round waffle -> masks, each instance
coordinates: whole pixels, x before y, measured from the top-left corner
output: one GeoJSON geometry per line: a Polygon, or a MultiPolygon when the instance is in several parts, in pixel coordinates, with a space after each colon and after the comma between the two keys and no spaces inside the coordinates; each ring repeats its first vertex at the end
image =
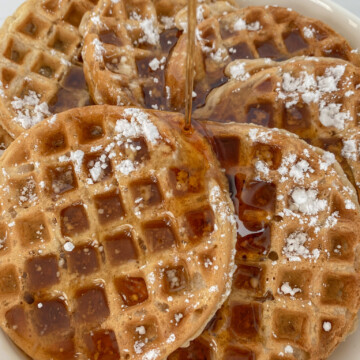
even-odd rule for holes
{"type": "Polygon", "coordinates": [[[28,0],[18,8],[14,14],[6,20],[0,31],[1,40],[0,49],[0,124],[15,138],[25,130],[52,114],[72,108],[86,105],[90,103],[90,98],[82,70],[81,47],[82,38],[79,33],[78,28],[84,13],[93,8],[97,0],[28,0]]]}
{"type": "Polygon", "coordinates": [[[202,335],[192,342],[188,348],[180,349],[169,356],[169,360],[189,359],[228,360],[238,359],[255,360],[318,360],[327,358],[337,345],[352,331],[360,303],[360,210],[355,191],[332,154],[311,146],[288,132],[246,124],[222,124],[205,121],[202,125],[228,177],[238,225],[236,266],[230,297],[209,323],[202,335]]]}
{"type": "Polygon", "coordinates": [[[194,118],[222,122],[227,122],[231,121],[253,123],[269,127],[282,128],[295,133],[311,144],[322,148],[335,154],[338,161],[342,166],[350,181],[355,185],[360,197],[360,178],[354,173],[359,173],[357,161],[348,162],[355,155],[346,153],[350,143],[344,143],[349,131],[359,132],[360,94],[360,71],[358,67],[339,59],[323,58],[303,58],[299,57],[280,63],[258,60],[253,65],[251,60],[243,62],[239,60],[228,65],[226,73],[231,79],[225,84],[211,92],[208,96],[206,106],[194,112],[194,118]]]}
{"type": "Polygon", "coordinates": [[[203,137],[196,133],[186,136],[181,131],[182,115],[105,106],[69,110],[45,121],[24,133],[8,148],[1,159],[0,197],[2,216],[0,227],[0,277],[1,327],[29,355],[38,360],[59,359],[163,359],[171,352],[199,334],[229,293],[234,269],[234,249],[236,234],[232,203],[228,195],[225,177],[219,168],[210,147],[203,137]]]}
{"type": "MultiPolygon", "coordinates": [[[[83,56],[84,60],[84,72],[92,97],[97,104],[129,105],[135,105],[148,108],[180,110],[182,106],[181,89],[177,88],[178,78],[185,69],[185,65],[179,64],[168,64],[169,54],[174,51],[179,52],[183,59],[186,55],[186,35],[182,36],[183,30],[187,25],[187,21],[176,24],[175,15],[188,3],[184,0],[178,1],[135,0],[137,1],[123,0],[117,1],[101,0],[95,9],[84,18],[82,29],[84,36],[83,56]]],[[[236,8],[226,1],[219,1],[213,3],[209,0],[200,5],[197,12],[198,21],[202,21],[206,17],[216,16],[226,11],[232,11],[236,8]]]]}
{"type": "MultiPolygon", "coordinates": [[[[210,90],[219,86],[227,80],[223,72],[226,65],[235,59],[249,59],[268,58],[278,61],[301,55],[333,57],[347,60],[358,66],[360,62],[360,55],[353,51],[346,40],[325,24],[319,20],[308,18],[290,9],[270,6],[258,7],[254,6],[233,11],[216,12],[214,16],[204,16],[204,20],[197,26],[197,46],[194,56],[194,60],[196,71],[194,87],[194,108],[203,106],[210,90]]],[[[182,35],[172,53],[167,71],[176,74],[176,81],[168,84],[172,101],[182,106],[184,97],[179,91],[185,87],[186,75],[184,70],[179,74],[181,68],[185,70],[186,47],[181,43],[186,42],[186,35],[182,35]]],[[[187,20],[184,12],[175,20],[179,28],[187,20]]]]}

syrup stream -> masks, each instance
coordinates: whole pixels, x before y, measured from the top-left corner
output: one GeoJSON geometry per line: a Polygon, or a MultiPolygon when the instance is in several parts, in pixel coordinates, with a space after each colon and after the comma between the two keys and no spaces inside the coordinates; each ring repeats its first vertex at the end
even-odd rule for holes
{"type": "Polygon", "coordinates": [[[196,17],[196,12],[197,0],[188,0],[188,30],[187,47],[186,70],[186,77],[185,100],[185,131],[189,131],[191,128],[192,102],[192,98],[194,78],[194,60],[193,55],[195,47],[195,39],[196,17]]]}

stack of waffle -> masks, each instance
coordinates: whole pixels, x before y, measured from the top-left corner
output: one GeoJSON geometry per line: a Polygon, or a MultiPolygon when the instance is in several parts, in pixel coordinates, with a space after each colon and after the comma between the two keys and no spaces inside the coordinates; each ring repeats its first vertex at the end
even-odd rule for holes
{"type": "Polygon", "coordinates": [[[131,360],[324,360],[354,330],[360,303],[360,133],[359,129],[360,93],[360,56],[341,35],[319,20],[308,18],[290,9],[271,6],[240,8],[235,1],[206,0],[198,1],[194,58],[193,123],[191,132],[183,132],[187,45],[187,0],[28,0],[3,24],[0,51],[0,326],[13,342],[34,360],[131,360]]]}

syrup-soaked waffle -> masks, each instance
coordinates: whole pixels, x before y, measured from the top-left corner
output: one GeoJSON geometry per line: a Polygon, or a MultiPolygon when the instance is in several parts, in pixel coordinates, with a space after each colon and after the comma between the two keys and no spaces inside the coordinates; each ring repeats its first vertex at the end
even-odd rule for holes
{"type": "Polygon", "coordinates": [[[357,161],[348,162],[355,156],[347,153],[350,143],[344,142],[350,129],[355,132],[359,132],[360,106],[360,72],[359,68],[343,60],[327,58],[309,58],[299,57],[281,63],[258,60],[253,65],[251,60],[245,62],[238,60],[228,65],[225,72],[231,78],[227,83],[212,91],[208,96],[206,106],[194,112],[194,118],[222,122],[230,121],[252,123],[269,127],[283,128],[298,135],[311,144],[335,154],[338,161],[342,166],[350,181],[355,185],[360,197],[360,189],[359,166],[357,161]],[[261,71],[262,66],[266,68],[261,71]]]}
{"type": "MultiPolygon", "coordinates": [[[[360,57],[358,53],[352,50],[347,41],[324,23],[315,19],[308,18],[290,9],[270,6],[250,7],[228,12],[215,16],[204,17],[197,29],[197,47],[194,53],[196,71],[194,89],[194,108],[203,106],[210,90],[219,86],[227,80],[223,72],[226,65],[230,62],[237,59],[247,59],[268,58],[278,61],[301,55],[332,57],[344,59],[360,66],[360,57]]],[[[184,96],[183,91],[186,78],[185,70],[179,71],[185,68],[186,50],[186,35],[182,35],[172,53],[167,70],[169,74],[176,74],[176,81],[168,84],[171,101],[177,103],[179,109],[183,106],[184,96]]],[[[175,21],[179,28],[186,20],[186,13],[182,12],[175,21]]]]}
{"type": "Polygon", "coordinates": [[[270,129],[248,124],[203,122],[203,127],[227,175],[238,221],[238,231],[236,261],[237,269],[234,275],[232,291],[227,301],[208,325],[202,335],[192,342],[188,348],[180,349],[168,357],[169,360],[201,359],[205,360],[324,360],[353,328],[360,302],[360,209],[354,189],[332,154],[311,146],[284,130],[270,129]]]}
{"type": "Polygon", "coordinates": [[[234,267],[234,250],[236,233],[232,202],[227,191],[227,182],[207,142],[197,133],[186,136],[181,132],[182,115],[129,108],[98,106],[70,110],[44,121],[20,136],[6,151],[1,159],[0,195],[2,216],[0,227],[0,277],[1,327],[28,354],[37,360],[68,359],[163,359],[171,352],[199,334],[229,293],[234,267]]]}
{"type": "Polygon", "coordinates": [[[81,47],[82,38],[79,33],[78,28],[84,13],[93,8],[98,0],[28,0],[18,8],[14,15],[6,20],[0,31],[0,35],[2,39],[0,46],[0,79],[1,83],[0,102],[0,124],[9,132],[12,137],[16,137],[24,131],[53,113],[57,113],[72,108],[89,104],[91,100],[87,88],[82,68],[81,47]]]}
{"type": "MultiPolygon", "coordinates": [[[[124,0],[115,1],[107,0],[101,0],[95,9],[86,16],[81,27],[84,38],[83,56],[84,60],[84,71],[91,95],[97,104],[129,105],[143,106],[147,108],[181,110],[173,97],[180,91],[177,87],[177,77],[186,68],[180,64],[175,65],[175,69],[168,64],[168,58],[180,38],[181,55],[186,56],[186,45],[183,40],[186,35],[182,36],[184,25],[181,21],[178,27],[175,22],[175,15],[186,5],[188,1],[124,0]],[[175,89],[173,94],[168,93],[170,89],[175,89]]],[[[202,21],[205,17],[218,16],[224,12],[237,9],[227,1],[210,2],[205,0],[198,8],[198,20],[202,21]]]]}

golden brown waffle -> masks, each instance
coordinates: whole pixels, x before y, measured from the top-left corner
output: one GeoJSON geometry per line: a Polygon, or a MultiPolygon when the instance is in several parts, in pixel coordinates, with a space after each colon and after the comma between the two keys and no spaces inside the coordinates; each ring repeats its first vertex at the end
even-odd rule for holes
{"type": "Polygon", "coordinates": [[[82,38],[79,33],[78,28],[84,13],[92,8],[98,2],[94,0],[28,0],[10,17],[6,20],[0,31],[0,35],[2,39],[0,47],[0,123],[13,137],[17,137],[22,132],[53,113],[57,113],[72,108],[90,104],[90,99],[82,70],[81,49],[82,38]]]}
{"type": "Polygon", "coordinates": [[[19,137],[7,150],[1,159],[0,197],[2,216],[0,228],[0,275],[1,327],[24,351],[37,360],[68,359],[163,359],[171,352],[199,334],[229,293],[234,267],[234,249],[236,234],[232,203],[228,194],[226,180],[207,142],[197,133],[185,136],[181,131],[182,116],[173,113],[143,111],[138,109],[102,106],[69,110],[39,124],[19,137]]]}
{"type": "Polygon", "coordinates": [[[354,183],[355,182],[359,194],[360,191],[360,133],[358,127],[356,127],[343,132],[341,135],[342,143],[339,147],[339,152],[341,148],[341,155],[344,160],[342,161],[348,163],[351,169],[354,183]]]}
{"type": "MultiPolygon", "coordinates": [[[[267,6],[263,7],[250,7],[228,12],[224,15],[219,16],[219,12],[214,16],[206,18],[198,25],[197,40],[197,48],[194,54],[196,71],[194,91],[196,95],[194,99],[194,108],[203,106],[210,90],[219,86],[226,81],[223,71],[226,65],[233,60],[242,59],[270,58],[278,61],[301,55],[333,57],[347,60],[358,66],[360,62],[360,55],[353,51],[345,39],[319,20],[308,18],[292,10],[279,7],[267,6]]],[[[182,35],[172,53],[167,71],[176,75],[176,81],[168,84],[170,88],[171,101],[182,105],[184,97],[180,89],[185,88],[185,70],[179,71],[185,68],[186,48],[186,35],[182,35]]],[[[176,23],[181,24],[184,20],[186,14],[182,14],[176,23]]]]}
{"type": "Polygon", "coordinates": [[[169,360],[190,359],[223,360],[319,360],[325,359],[353,328],[360,302],[360,210],[355,191],[332,154],[311,146],[288,132],[246,124],[223,124],[204,122],[203,127],[228,177],[238,220],[238,230],[236,262],[237,268],[233,278],[233,287],[229,298],[199,337],[188,348],[180,349],[168,357],[169,360]]]}
{"type": "MultiPolygon", "coordinates": [[[[133,0],[122,0],[115,2],[108,0],[101,0],[95,9],[84,18],[82,29],[85,38],[83,47],[84,71],[92,97],[97,104],[134,105],[157,109],[169,109],[176,110],[180,108],[173,99],[177,90],[177,74],[181,75],[181,71],[186,71],[184,66],[177,64],[175,70],[168,63],[168,58],[179,38],[183,39],[182,32],[184,24],[176,25],[174,15],[188,3],[184,0],[179,1],[133,0]],[[170,95],[169,89],[175,93],[170,95]]],[[[206,17],[215,16],[221,11],[228,11],[236,9],[230,3],[223,1],[216,2],[206,1],[199,6],[198,13],[199,22],[206,17]]],[[[186,44],[181,40],[180,49],[186,44]]],[[[185,55],[185,47],[181,55],[185,55]]]]}
{"type": "Polygon", "coordinates": [[[309,143],[334,153],[349,179],[356,187],[360,197],[360,179],[353,174],[358,171],[356,162],[349,163],[347,156],[344,156],[344,140],[347,136],[347,132],[352,130],[359,133],[360,93],[360,71],[358,67],[339,59],[323,58],[303,58],[299,57],[280,63],[256,60],[254,65],[251,60],[243,62],[239,60],[228,65],[225,72],[229,77],[234,76],[227,83],[212,91],[208,97],[206,106],[194,112],[194,118],[222,122],[227,122],[231,121],[253,123],[269,127],[283,128],[298,135],[309,143]],[[265,70],[259,71],[263,65],[265,70]]]}
{"type": "Polygon", "coordinates": [[[0,156],[1,156],[5,149],[10,145],[13,140],[9,134],[0,126],[0,156]]]}

